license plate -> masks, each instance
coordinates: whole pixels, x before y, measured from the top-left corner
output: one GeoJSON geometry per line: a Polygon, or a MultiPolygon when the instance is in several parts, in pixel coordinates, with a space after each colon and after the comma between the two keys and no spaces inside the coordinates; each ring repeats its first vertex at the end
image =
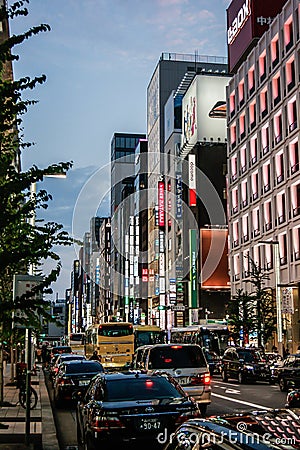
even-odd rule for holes
{"type": "Polygon", "coordinates": [[[89,380],[79,380],[79,386],[85,386],[89,384],[89,380]]]}
{"type": "Polygon", "coordinates": [[[139,429],[142,431],[146,431],[159,430],[161,426],[161,422],[158,420],[154,418],[152,419],[140,419],[139,425],[139,429]]]}
{"type": "Polygon", "coordinates": [[[185,385],[189,384],[189,377],[179,377],[181,378],[177,379],[180,385],[185,385]]]}

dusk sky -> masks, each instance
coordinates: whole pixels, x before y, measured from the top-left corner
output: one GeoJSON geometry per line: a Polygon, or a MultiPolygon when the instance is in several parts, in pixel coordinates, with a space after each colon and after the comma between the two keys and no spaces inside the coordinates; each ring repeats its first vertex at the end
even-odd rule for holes
{"type": "MultiPolygon", "coordinates": [[[[74,165],[66,179],[46,179],[41,185],[55,197],[43,217],[63,224],[65,229],[80,239],[89,228],[90,218],[98,213],[104,216],[109,215],[110,163],[110,144],[114,132],[146,133],[146,90],[153,72],[163,52],[227,57],[226,38],[226,10],[231,0],[31,0],[28,5],[29,15],[15,19],[10,24],[11,34],[19,34],[31,27],[43,23],[50,24],[51,32],[38,34],[14,49],[14,53],[20,54],[20,60],[14,64],[14,77],[47,75],[47,82],[33,91],[27,93],[27,97],[40,101],[26,115],[23,122],[25,141],[35,142],[35,146],[22,154],[22,166],[24,170],[35,164],[41,167],[61,161],[73,161],[74,165]]],[[[62,248],[57,251],[62,257],[63,269],[60,277],[53,287],[54,296],[64,297],[66,289],[70,287],[70,274],[73,260],[77,258],[77,248],[62,248]]]]}

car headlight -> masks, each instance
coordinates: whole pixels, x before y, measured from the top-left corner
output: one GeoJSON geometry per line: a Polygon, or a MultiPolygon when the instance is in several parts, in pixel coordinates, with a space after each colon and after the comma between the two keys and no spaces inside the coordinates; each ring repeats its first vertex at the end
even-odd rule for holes
{"type": "Polygon", "coordinates": [[[249,371],[253,371],[254,370],[253,366],[247,365],[245,365],[244,368],[245,369],[249,371]]]}

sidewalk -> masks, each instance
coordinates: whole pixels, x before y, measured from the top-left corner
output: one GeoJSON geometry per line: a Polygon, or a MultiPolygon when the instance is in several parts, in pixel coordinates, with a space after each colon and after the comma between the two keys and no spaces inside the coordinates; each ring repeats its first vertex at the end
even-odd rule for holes
{"type": "Polygon", "coordinates": [[[59,450],[59,446],[57,438],[55,425],[51,406],[45,381],[44,374],[41,367],[36,376],[32,376],[32,385],[38,394],[38,402],[36,408],[30,411],[30,446],[25,446],[25,422],[26,412],[18,402],[18,398],[19,390],[11,382],[10,372],[11,368],[9,363],[4,372],[4,401],[10,406],[4,406],[0,407],[0,450],[59,450]]]}

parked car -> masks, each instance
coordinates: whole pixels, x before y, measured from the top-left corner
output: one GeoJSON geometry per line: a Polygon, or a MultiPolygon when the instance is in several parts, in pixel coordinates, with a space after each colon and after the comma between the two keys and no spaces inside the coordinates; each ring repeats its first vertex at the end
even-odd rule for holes
{"type": "Polygon", "coordinates": [[[192,419],[187,421],[180,426],[171,437],[169,433],[165,438],[166,444],[164,450],[194,450],[198,449],[221,450],[228,450],[239,449],[248,450],[252,449],[261,450],[275,449],[288,450],[300,448],[300,409],[289,410],[285,409],[280,410],[276,409],[277,410],[257,411],[214,417],[207,419],[192,419]]]}
{"type": "Polygon", "coordinates": [[[64,353],[54,356],[54,357],[49,369],[49,378],[53,383],[54,379],[58,372],[60,364],[64,362],[71,361],[77,361],[86,360],[85,356],[71,353],[64,353]]]}
{"type": "Polygon", "coordinates": [[[163,370],[173,376],[187,394],[193,397],[198,402],[202,414],[205,415],[208,406],[211,402],[211,379],[208,364],[205,358],[203,350],[199,345],[193,344],[156,344],[138,348],[133,358],[133,368],[148,374],[163,370]]]}
{"type": "Polygon", "coordinates": [[[73,393],[79,390],[83,392],[86,390],[91,379],[97,374],[103,372],[103,367],[101,363],[97,361],[83,360],[79,361],[73,361],[63,362],[59,367],[59,369],[54,381],[54,401],[56,406],[59,407],[62,403],[62,401],[71,401],[73,393]]]}
{"type": "Polygon", "coordinates": [[[290,386],[294,388],[300,388],[300,354],[291,354],[284,360],[282,365],[276,369],[276,372],[274,376],[275,379],[278,383],[281,391],[287,391],[290,386]]]}
{"type": "Polygon", "coordinates": [[[93,378],[85,395],[78,393],[74,395],[78,400],[76,412],[78,444],[88,450],[111,447],[117,448],[125,443],[135,444],[141,441],[144,444],[156,444],[158,433],[164,433],[167,428],[170,433],[183,422],[191,418],[200,416],[200,412],[196,402],[186,395],[178,383],[168,373],[158,373],[151,375],[133,372],[123,372],[119,373],[103,373],[93,378]]]}
{"type": "Polygon", "coordinates": [[[248,381],[267,381],[271,383],[271,373],[270,368],[266,361],[266,358],[262,350],[255,348],[233,347],[228,347],[225,351],[221,363],[221,374],[223,381],[228,381],[229,378],[237,379],[240,383],[244,383],[248,381]]]}
{"type": "Polygon", "coordinates": [[[50,351],[50,355],[51,359],[57,354],[68,353],[72,353],[72,348],[69,346],[53,346],[50,351]]]}

